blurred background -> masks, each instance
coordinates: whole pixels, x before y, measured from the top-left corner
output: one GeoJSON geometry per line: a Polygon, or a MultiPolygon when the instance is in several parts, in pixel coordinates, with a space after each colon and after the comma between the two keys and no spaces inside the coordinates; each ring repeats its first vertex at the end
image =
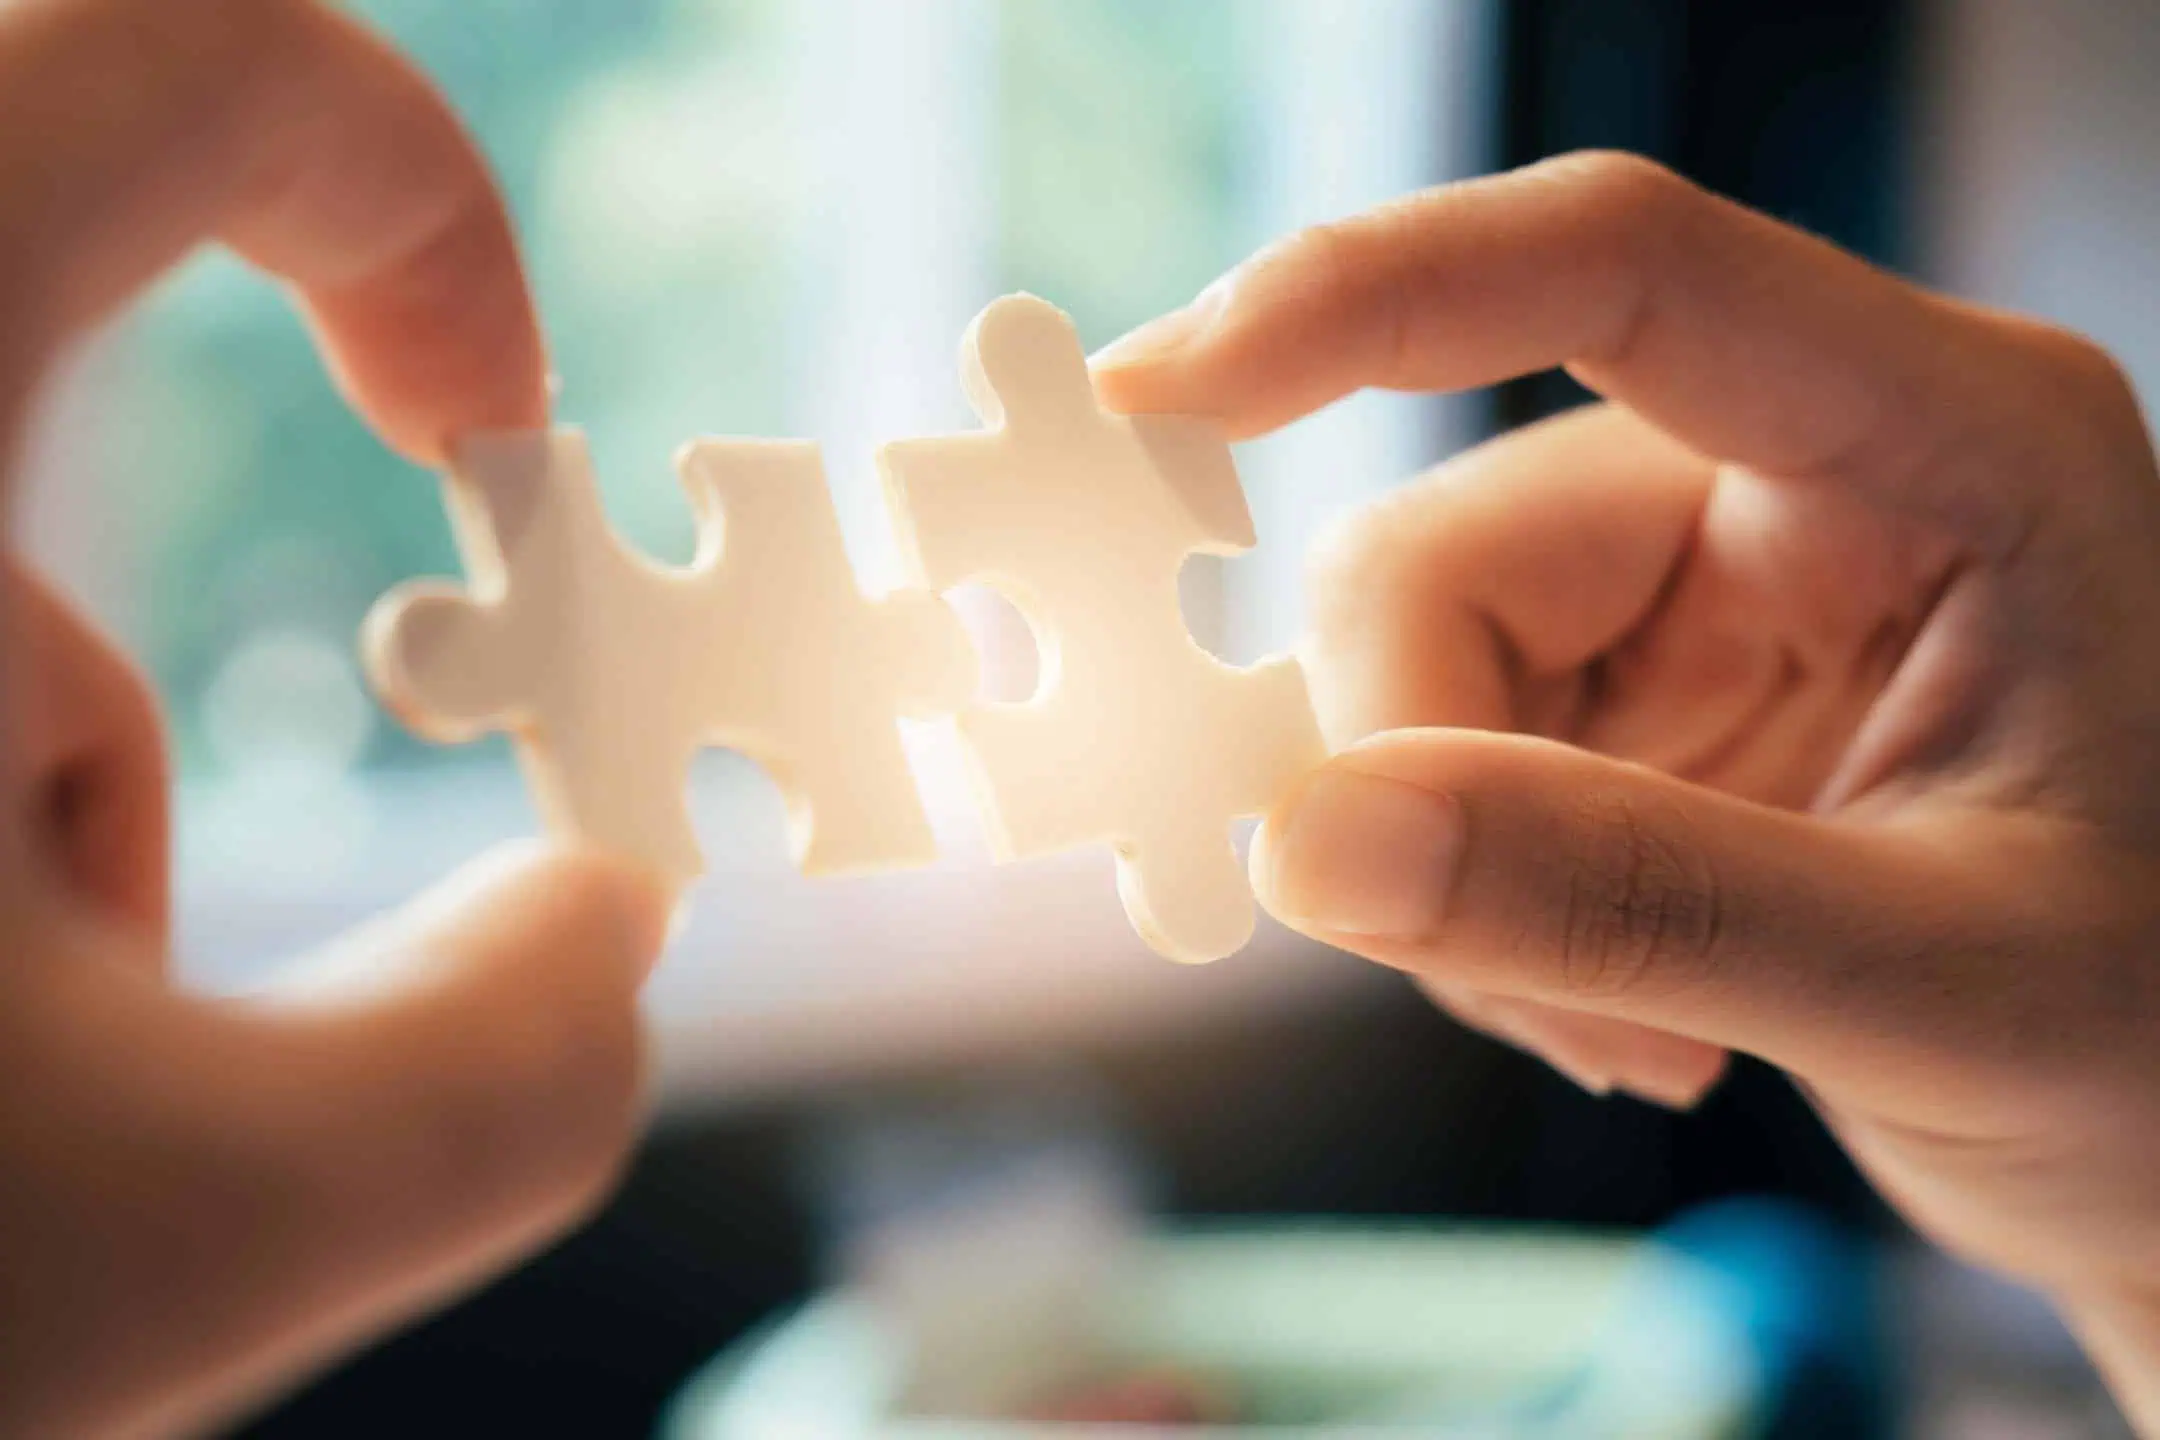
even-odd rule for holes
{"type": "MultiPolygon", "coordinates": [[[[873,584],[895,573],[869,457],[877,441],[966,424],[954,368],[959,333],[989,298],[1024,287],[1068,309],[1091,347],[1178,303],[1267,238],[1420,186],[1590,145],[1632,148],[1934,284],[2063,319],[2114,347],[2148,391],[2160,384],[2159,10],[2098,0],[1760,0],[1177,0],[357,0],[444,85],[487,147],[519,218],[561,379],[561,415],[589,430],[616,523],[660,557],[688,558],[690,522],[667,462],[697,433],[809,436],[821,442],[854,559],[873,584]]],[[[621,1197],[588,1227],[495,1286],[325,1378],[244,1433],[645,1433],[701,1364],[834,1280],[951,1269],[936,1224],[991,1192],[1061,1196],[1042,1215],[1087,1214],[1066,1250],[1194,1217],[1417,1221],[1530,1245],[1655,1234],[1725,1278],[1723,1323],[1749,1347],[1745,1426],[1776,1435],[2106,1436],[2125,1433],[2044,1306],[1935,1258],[1900,1232],[1777,1076],[1746,1066],[1695,1115],[1594,1098],[1443,1020],[1398,980],[1271,930],[1233,962],[1187,971],[1150,957],[1123,922],[1104,853],[989,870],[942,731],[908,735],[948,858],[930,873],[809,885],[787,867],[779,800],[755,769],[722,755],[700,764],[693,806],[714,870],[650,997],[661,1054],[661,1115],[621,1197]]],[[[281,298],[226,257],[204,255],[78,359],[36,437],[27,526],[38,553],[154,670],[179,750],[183,969],[205,988],[233,988],[533,821],[503,746],[422,747],[377,711],[354,668],[354,630],[373,597],[404,577],[457,571],[433,480],[387,456],[337,404],[281,298]]],[[[1551,375],[1471,397],[1360,397],[1240,453],[1262,540],[1253,555],[1187,573],[1187,616],[1202,639],[1237,661],[1289,643],[1299,622],[1298,552],[1324,519],[1483,436],[1580,398],[1551,375]]],[[[1031,664],[1013,612],[976,596],[970,620],[1016,673],[1031,664]]]]}

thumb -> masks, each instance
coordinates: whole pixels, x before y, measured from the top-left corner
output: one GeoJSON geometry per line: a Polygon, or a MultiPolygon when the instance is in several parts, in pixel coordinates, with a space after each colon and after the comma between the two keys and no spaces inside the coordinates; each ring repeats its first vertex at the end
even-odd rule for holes
{"type": "Polygon", "coordinates": [[[635,997],[667,931],[668,895],[655,883],[593,855],[535,845],[499,850],[397,914],[366,928],[276,991],[237,1002],[182,1002],[192,1013],[144,1042],[163,1054],[135,1056],[135,1089],[166,1097],[143,1122],[155,1131],[171,1123],[174,1106],[219,1141],[163,1197],[173,1235],[188,1236],[134,1275],[130,1314],[142,1322],[143,1364],[132,1377],[181,1411],[221,1410],[438,1301],[569,1226],[597,1200],[628,1154],[643,1107],[644,1043],[635,997]]]}
{"type": "Polygon", "coordinates": [[[367,1196],[353,1218],[390,1248],[501,1247],[502,1234],[559,1223],[592,1199],[627,1150],[642,1103],[643,1038],[635,998],[667,932],[668,894],[658,883],[595,855],[533,843],[499,849],[414,902],[301,966],[235,1017],[260,1046],[281,1053],[284,1079],[271,1103],[317,1123],[325,1143],[308,1160],[341,1197],[367,1196]]]}
{"type": "MultiPolygon", "coordinates": [[[[589,854],[536,846],[496,852],[412,907],[365,930],[279,992],[230,1001],[178,996],[135,967],[89,964],[54,966],[0,1051],[37,1082],[50,1108],[0,1118],[24,1185],[0,1190],[0,1230],[14,1213],[35,1215],[45,1242],[8,1275],[15,1294],[40,1300],[16,1372],[76,1375],[66,1397],[83,1430],[192,1428],[449,1294],[568,1224],[596,1199],[627,1152],[642,1104],[642,1041],[635,996],[666,931],[667,895],[644,877],[589,854]]],[[[71,924],[60,931],[87,956],[108,953],[100,932],[71,924]]]]}
{"type": "Polygon", "coordinates": [[[1914,828],[1872,827],[1774,809],[1551,741],[1484,732],[1434,729],[1384,733],[1340,755],[1308,776],[1269,818],[1253,848],[1253,881],[1265,904],[1288,925],[1424,979],[1620,1019],[1755,1053],[1808,1074],[1937,1041],[1921,1028],[1954,1029],[1933,968],[1951,963],[1959,947],[1942,943],[1967,908],[1953,855],[1914,828]]]}

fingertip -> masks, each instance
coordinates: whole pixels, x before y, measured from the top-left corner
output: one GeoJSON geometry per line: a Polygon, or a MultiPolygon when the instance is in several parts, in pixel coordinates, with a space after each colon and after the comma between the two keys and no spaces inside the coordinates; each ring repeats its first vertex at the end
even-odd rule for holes
{"type": "Polygon", "coordinates": [[[394,451],[419,464],[439,468],[446,463],[452,441],[465,432],[539,429],[547,424],[552,411],[551,365],[509,223],[482,172],[474,183],[482,187],[466,212],[421,250],[387,271],[347,290],[308,292],[303,301],[340,391],[394,451]]]}
{"type": "Polygon", "coordinates": [[[591,847],[554,841],[529,842],[521,851],[525,892],[536,903],[561,915],[570,934],[597,930],[640,981],[680,927],[686,905],[676,886],[650,869],[591,847]]]}
{"type": "MultiPolygon", "coordinates": [[[[645,1040],[635,997],[667,939],[674,909],[672,889],[641,868],[589,847],[548,838],[499,845],[404,911],[399,932],[368,947],[404,970],[404,983],[389,986],[378,1037],[395,1036],[436,1101],[438,1137],[485,1136],[489,1162],[473,1175],[442,1155],[441,1182],[451,1193],[504,1196],[506,1204],[565,1214],[605,1188],[634,1138],[645,1098],[645,1040]]],[[[422,1171],[437,1173],[432,1159],[421,1159],[422,1171]]]]}
{"type": "Polygon", "coordinates": [[[1255,891],[1278,920],[1309,933],[1420,941],[1438,928],[1463,843],[1460,809],[1448,795],[1342,764],[1339,758],[1307,775],[1275,808],[1255,838],[1250,863],[1255,891]]]}
{"type": "Polygon", "coordinates": [[[404,1278],[404,1286],[382,1302],[396,1308],[451,1278],[478,1274],[588,1213],[622,1172],[649,1108],[649,1040],[636,995],[666,937],[674,899],[670,887],[636,867],[576,845],[529,840],[494,848],[381,924],[367,927],[232,1015],[235,1035],[259,1046],[259,1057],[242,1062],[279,1074],[279,1084],[260,1097],[263,1132],[347,1269],[404,1278]]]}
{"type": "Polygon", "coordinates": [[[1691,1110],[1711,1091],[1728,1067],[1729,1055],[1724,1049],[1685,1036],[1511,997],[1494,997],[1487,1002],[1495,1023],[1510,1039],[1591,1093],[1602,1096],[1615,1091],[1676,1111],[1691,1110]]]}
{"type": "Polygon", "coordinates": [[[1618,1083],[1621,1089],[1637,1098],[1673,1111],[1688,1112],[1698,1107],[1720,1083],[1730,1066],[1730,1056],[1726,1051],[1705,1047],[1700,1055],[1675,1057],[1658,1068],[1623,1075],[1618,1083]]]}
{"type": "Polygon", "coordinates": [[[233,219],[229,237],[247,255],[293,281],[347,397],[394,450],[418,463],[439,467],[459,433],[540,428],[551,414],[550,364],[512,215],[485,153],[440,89],[366,24],[334,11],[320,11],[321,84],[349,110],[329,104],[329,138],[298,152],[300,173],[275,206],[233,219]]]}
{"type": "Polygon", "coordinates": [[[1209,339],[1225,314],[1236,285],[1238,272],[1233,271],[1211,282],[1187,304],[1143,324],[1096,351],[1088,363],[1099,372],[1125,372],[1178,357],[1209,339]]]}
{"type": "Polygon", "coordinates": [[[586,961],[633,988],[643,980],[673,932],[678,899],[671,885],[648,870],[590,847],[554,840],[530,839],[507,843],[482,854],[405,909],[405,922],[418,933],[455,934],[462,952],[483,957],[491,964],[529,965],[535,955],[546,955],[552,964],[586,961]]]}
{"type": "Polygon", "coordinates": [[[1096,351],[1088,360],[1100,402],[1120,413],[1206,413],[1209,409],[1192,384],[1194,361],[1203,360],[1227,310],[1234,284],[1234,273],[1217,279],[1187,305],[1146,322],[1096,351]]]}

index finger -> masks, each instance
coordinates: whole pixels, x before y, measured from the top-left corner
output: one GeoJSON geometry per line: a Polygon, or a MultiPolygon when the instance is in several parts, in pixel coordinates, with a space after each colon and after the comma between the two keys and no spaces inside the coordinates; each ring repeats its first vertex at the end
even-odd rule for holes
{"type": "Polygon", "coordinates": [[[101,317],[197,243],[215,237],[293,285],[342,389],[389,444],[415,459],[432,462],[455,431],[535,425],[546,418],[546,363],[505,207],[479,153],[433,85],[361,24],[311,0],[28,0],[0,10],[0,214],[9,217],[0,237],[0,427],[15,419],[56,347],[101,317]]]}
{"type": "Polygon", "coordinates": [[[1441,391],[1481,386],[1559,365],[1702,453],[1780,477],[1830,479],[1872,486],[1900,499],[1963,509],[1963,497],[1929,489],[1937,460],[1981,401],[2018,401],[1990,366],[1975,317],[1815,238],[1703,191],[1646,160],[1604,154],[1575,156],[1432,191],[1294,236],[1240,266],[1192,306],[1096,356],[1096,382],[1107,403],[1122,409],[1212,413],[1241,435],[1267,431],[1361,387],[1441,391]]]}

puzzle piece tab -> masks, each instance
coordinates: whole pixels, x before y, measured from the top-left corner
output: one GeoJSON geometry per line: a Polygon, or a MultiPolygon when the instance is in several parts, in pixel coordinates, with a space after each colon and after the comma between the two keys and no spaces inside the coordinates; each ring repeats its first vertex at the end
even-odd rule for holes
{"type": "Polygon", "coordinates": [[[814,444],[710,439],[684,448],[677,465],[698,523],[699,547],[689,568],[664,568],[624,546],[605,518],[582,435],[561,430],[471,436],[458,447],[446,497],[471,589],[424,581],[388,593],[367,619],[362,643],[371,679],[389,707],[423,736],[450,742],[508,729],[546,826],[642,862],[679,887],[703,869],[683,794],[694,751],[711,744],[737,749],[759,762],[785,795],[796,862],[811,874],[923,864],[934,858],[934,843],[901,746],[894,719],[957,710],[975,688],[974,656],[956,617],[938,597],[915,590],[869,600],[856,587],[814,444]]]}
{"type": "Polygon", "coordinates": [[[986,792],[994,847],[1008,859],[1106,840],[1116,848],[1120,891],[1135,925],[1155,948],[1176,960],[1207,961],[1240,949],[1253,931],[1253,899],[1229,835],[1233,818],[1263,813],[1294,779],[1326,757],[1301,670],[1293,659],[1271,659],[1245,671],[1223,664],[1191,639],[1181,615],[1177,574],[1190,553],[1237,554],[1255,543],[1251,519],[1226,443],[1217,428],[1189,417],[1112,415],[1098,407],[1076,333],[1066,316],[1042,300],[1020,294],[997,301],[974,322],[963,345],[963,385],[986,431],[889,444],[879,458],[917,580],[939,590],[978,581],[1002,590],[1029,620],[1039,642],[1042,682],[1036,697],[1022,704],[978,704],[962,712],[959,725],[986,792]]]}

